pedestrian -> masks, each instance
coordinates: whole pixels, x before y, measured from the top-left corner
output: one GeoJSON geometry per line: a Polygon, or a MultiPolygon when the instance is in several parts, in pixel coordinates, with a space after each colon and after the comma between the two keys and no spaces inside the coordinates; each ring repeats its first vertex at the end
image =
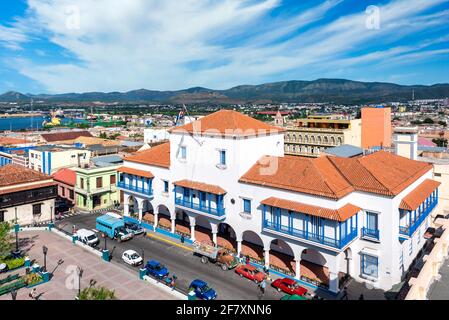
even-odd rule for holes
{"type": "Polygon", "coordinates": [[[33,288],[29,294],[29,297],[34,300],[37,300],[37,289],[35,288],[33,288]]]}
{"type": "Polygon", "coordinates": [[[250,265],[250,258],[248,254],[246,257],[246,265],[250,265]]]}
{"type": "Polygon", "coordinates": [[[343,290],[343,293],[341,297],[341,300],[349,300],[348,297],[347,291],[347,287],[345,286],[343,290]]]}
{"type": "Polygon", "coordinates": [[[181,238],[180,239],[181,243],[184,243],[185,241],[185,239],[184,234],[181,234],[181,238]]]}
{"type": "Polygon", "coordinates": [[[265,293],[266,286],[266,282],[265,279],[263,279],[260,284],[260,287],[262,295],[266,294],[265,293]]]}
{"type": "Polygon", "coordinates": [[[72,234],[76,234],[76,227],[74,224],[72,227],[72,234]]]}
{"type": "Polygon", "coordinates": [[[364,300],[364,296],[362,293],[359,298],[359,300],[364,300]]]}

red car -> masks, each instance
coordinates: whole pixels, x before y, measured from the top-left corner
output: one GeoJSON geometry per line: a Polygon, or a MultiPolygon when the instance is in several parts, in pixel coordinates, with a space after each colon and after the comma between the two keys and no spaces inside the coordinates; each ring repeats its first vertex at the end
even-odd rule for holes
{"type": "Polygon", "coordinates": [[[262,282],[265,278],[266,277],[265,273],[261,271],[255,267],[251,265],[239,265],[234,271],[242,277],[245,277],[257,283],[258,283],[262,282]]]}
{"type": "Polygon", "coordinates": [[[276,279],[276,280],[272,282],[272,286],[276,288],[279,292],[282,291],[288,294],[293,295],[297,295],[302,296],[306,294],[308,290],[302,287],[294,280],[290,278],[284,278],[282,279],[276,279]]]}

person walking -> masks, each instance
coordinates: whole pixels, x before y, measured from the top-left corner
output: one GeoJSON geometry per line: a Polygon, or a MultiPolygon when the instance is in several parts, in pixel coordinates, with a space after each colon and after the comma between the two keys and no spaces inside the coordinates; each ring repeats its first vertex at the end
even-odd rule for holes
{"type": "Polygon", "coordinates": [[[341,297],[341,300],[349,300],[348,298],[347,287],[345,286],[343,290],[343,293],[341,297]]]}
{"type": "Polygon", "coordinates": [[[29,297],[34,300],[37,300],[37,289],[35,288],[33,288],[29,294],[29,297]]]}
{"type": "Polygon", "coordinates": [[[246,265],[250,265],[250,258],[248,254],[246,257],[246,265]]]}
{"type": "Polygon", "coordinates": [[[262,296],[265,294],[266,285],[266,281],[267,280],[263,279],[260,284],[260,288],[262,296]]]}

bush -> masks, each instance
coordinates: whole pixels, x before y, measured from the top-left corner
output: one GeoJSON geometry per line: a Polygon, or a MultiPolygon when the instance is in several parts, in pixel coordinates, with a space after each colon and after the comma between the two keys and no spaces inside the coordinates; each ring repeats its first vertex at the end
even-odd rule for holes
{"type": "Polygon", "coordinates": [[[21,258],[12,259],[8,259],[3,262],[7,264],[9,270],[11,270],[24,266],[25,262],[25,260],[22,256],[21,258]]]}
{"type": "Polygon", "coordinates": [[[30,286],[34,285],[42,281],[43,280],[41,276],[39,274],[35,273],[31,273],[24,276],[23,277],[24,280],[27,285],[30,286]]]}
{"type": "Polygon", "coordinates": [[[79,297],[79,300],[118,300],[115,296],[115,291],[106,289],[108,288],[102,287],[90,287],[82,290],[79,297]]]}

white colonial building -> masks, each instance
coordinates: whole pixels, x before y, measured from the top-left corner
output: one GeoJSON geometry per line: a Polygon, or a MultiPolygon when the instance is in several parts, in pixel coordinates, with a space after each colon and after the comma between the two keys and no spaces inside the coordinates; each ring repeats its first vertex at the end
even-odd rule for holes
{"type": "Polygon", "coordinates": [[[339,291],[343,279],[348,275],[359,281],[387,290],[399,282],[425,242],[423,235],[430,222],[430,214],[438,202],[438,182],[432,181],[432,165],[411,160],[381,151],[370,155],[354,158],[323,157],[315,159],[290,156],[284,156],[284,133],[282,128],[274,127],[233,111],[222,110],[192,123],[171,129],[169,142],[135,154],[125,159],[118,184],[123,193],[124,215],[140,220],[145,227],[178,238],[182,234],[191,241],[209,241],[235,251],[242,256],[249,256],[254,263],[268,266],[273,272],[287,275],[308,283],[328,289],[335,293],[339,291]]]}

